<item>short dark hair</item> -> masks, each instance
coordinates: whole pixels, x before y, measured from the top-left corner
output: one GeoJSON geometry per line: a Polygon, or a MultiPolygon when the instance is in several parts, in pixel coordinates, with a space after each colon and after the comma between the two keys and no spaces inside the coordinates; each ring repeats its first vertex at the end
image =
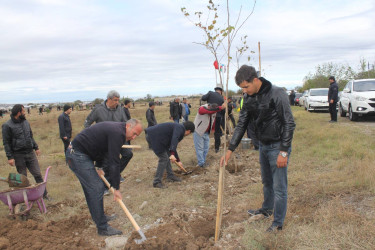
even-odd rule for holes
{"type": "Polygon", "coordinates": [[[23,108],[25,107],[21,104],[18,104],[14,105],[11,111],[12,116],[14,116],[18,114],[18,112],[22,112],[22,108],[23,108]]]}
{"type": "Polygon", "coordinates": [[[194,123],[190,121],[187,121],[183,123],[183,124],[185,128],[185,130],[187,130],[191,131],[192,134],[195,130],[195,126],[194,123]]]}
{"type": "Polygon", "coordinates": [[[243,81],[252,82],[254,78],[257,78],[258,76],[256,71],[254,67],[246,65],[242,65],[238,71],[237,72],[235,78],[236,84],[239,86],[243,81]]]}
{"type": "Polygon", "coordinates": [[[149,103],[149,107],[151,107],[155,105],[155,102],[151,101],[149,103]]]}
{"type": "Polygon", "coordinates": [[[128,99],[127,98],[124,102],[124,105],[126,105],[130,103],[131,101],[128,99]]]}
{"type": "Polygon", "coordinates": [[[330,75],[329,80],[331,80],[335,81],[335,77],[334,76],[331,76],[330,75]]]}

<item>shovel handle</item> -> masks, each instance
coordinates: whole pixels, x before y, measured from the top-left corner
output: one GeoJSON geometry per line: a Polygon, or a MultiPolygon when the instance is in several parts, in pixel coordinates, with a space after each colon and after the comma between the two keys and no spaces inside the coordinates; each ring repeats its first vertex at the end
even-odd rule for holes
{"type": "MultiPolygon", "coordinates": [[[[139,231],[140,229],[140,228],[135,220],[125,205],[122,200],[117,199],[116,201],[117,201],[127,216],[131,222],[136,231],[139,231]]],[[[104,176],[99,174],[100,177],[113,194],[114,194],[114,188],[109,186],[111,185],[110,184],[104,176]]]]}
{"type": "MultiPolygon", "coordinates": [[[[186,174],[187,172],[187,170],[180,164],[181,163],[176,161],[174,162],[179,168],[180,166],[180,169],[184,171],[186,174]]],[[[170,160],[171,158],[173,156],[170,156],[170,160]]]]}
{"type": "Polygon", "coordinates": [[[141,145],[123,145],[122,148],[135,149],[141,149],[142,148],[141,145]]]}

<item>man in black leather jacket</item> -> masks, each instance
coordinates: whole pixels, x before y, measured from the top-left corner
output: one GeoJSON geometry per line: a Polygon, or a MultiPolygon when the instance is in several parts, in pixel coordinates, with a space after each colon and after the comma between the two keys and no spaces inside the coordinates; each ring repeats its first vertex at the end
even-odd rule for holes
{"type": "Polygon", "coordinates": [[[328,122],[337,122],[337,108],[336,110],[338,99],[338,86],[335,80],[335,77],[331,76],[330,75],[329,80],[330,84],[328,94],[329,110],[331,118],[332,119],[328,122]]]}
{"type": "MultiPolygon", "coordinates": [[[[269,218],[274,212],[274,219],[272,224],[267,230],[267,232],[282,230],[287,208],[287,172],[288,160],[291,150],[291,146],[295,125],[289,102],[288,97],[284,89],[274,86],[267,80],[258,76],[254,67],[244,65],[236,72],[236,83],[247,95],[245,98],[243,107],[240,113],[239,119],[225,156],[226,163],[237,146],[240,142],[247,128],[249,123],[253,123],[255,128],[256,135],[260,142],[259,149],[264,201],[261,208],[257,210],[248,210],[249,215],[262,214],[269,218]]],[[[225,161],[223,156],[221,163],[225,161]]]]}

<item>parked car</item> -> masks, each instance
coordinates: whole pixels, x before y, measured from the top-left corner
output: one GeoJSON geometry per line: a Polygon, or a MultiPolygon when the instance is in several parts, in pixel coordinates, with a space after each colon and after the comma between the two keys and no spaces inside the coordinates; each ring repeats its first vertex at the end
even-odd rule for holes
{"type": "Polygon", "coordinates": [[[302,95],[302,93],[295,93],[294,105],[296,106],[299,105],[299,99],[302,95]]]}
{"type": "Polygon", "coordinates": [[[357,120],[359,116],[375,115],[375,79],[363,79],[361,80],[353,80],[349,81],[343,90],[341,94],[339,105],[339,112],[341,117],[345,117],[347,112],[349,115],[349,120],[353,121],[357,120]]]}
{"type": "Polygon", "coordinates": [[[320,110],[324,110],[328,111],[329,109],[328,96],[328,88],[313,88],[308,91],[308,92],[304,101],[305,110],[312,111],[320,110]]]}
{"type": "Polygon", "coordinates": [[[299,107],[304,106],[304,102],[308,92],[308,90],[306,90],[301,94],[303,95],[299,98],[298,105],[301,106],[299,107]]]}

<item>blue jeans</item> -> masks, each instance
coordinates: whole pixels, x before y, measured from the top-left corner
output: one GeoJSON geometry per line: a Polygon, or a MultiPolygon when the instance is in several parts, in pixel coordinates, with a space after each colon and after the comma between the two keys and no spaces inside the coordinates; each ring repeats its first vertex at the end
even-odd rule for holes
{"type": "Polygon", "coordinates": [[[188,116],[190,115],[184,115],[183,117],[185,121],[188,121],[188,116]]]}
{"type": "Polygon", "coordinates": [[[97,173],[95,169],[93,161],[91,160],[89,156],[76,150],[70,149],[68,148],[66,155],[69,167],[75,174],[79,180],[83,189],[88,207],[93,220],[96,224],[98,230],[105,230],[108,226],[106,218],[105,219],[103,200],[103,194],[105,189],[103,182],[97,173]]]}
{"type": "MultiPolygon", "coordinates": [[[[280,142],[273,143],[268,145],[263,145],[260,141],[259,145],[259,149],[262,181],[263,185],[263,189],[264,201],[262,205],[262,209],[269,210],[274,212],[274,219],[272,224],[278,226],[282,226],[284,222],[285,217],[287,210],[287,167],[281,168],[277,168],[277,160],[279,153],[280,142]]],[[[291,148],[289,148],[288,153],[288,158],[291,152],[291,148]]],[[[288,160],[289,163],[289,157],[288,160]]]]}
{"type": "Polygon", "coordinates": [[[209,149],[209,133],[204,133],[203,136],[201,136],[196,132],[194,132],[193,136],[195,149],[199,166],[203,166],[206,161],[206,157],[209,149]]]}

